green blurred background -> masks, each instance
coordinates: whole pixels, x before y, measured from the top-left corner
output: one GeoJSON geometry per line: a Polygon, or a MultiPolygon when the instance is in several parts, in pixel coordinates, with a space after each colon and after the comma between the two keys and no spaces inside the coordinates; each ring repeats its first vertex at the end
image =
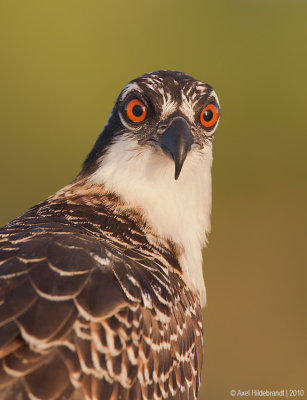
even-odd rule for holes
{"type": "Polygon", "coordinates": [[[115,2],[70,0],[36,1],[1,0],[0,5],[0,125],[1,177],[0,224],[4,224],[73,179],[103,126],[122,87],[130,80],[143,73],[158,69],[181,70],[214,86],[220,98],[222,109],[221,123],[216,133],[214,154],[212,231],[205,255],[205,277],[209,301],[204,312],[205,340],[205,358],[200,399],[228,399],[230,389],[305,389],[307,399],[306,304],[306,140],[307,0],[286,0],[144,1],[115,2]]]}

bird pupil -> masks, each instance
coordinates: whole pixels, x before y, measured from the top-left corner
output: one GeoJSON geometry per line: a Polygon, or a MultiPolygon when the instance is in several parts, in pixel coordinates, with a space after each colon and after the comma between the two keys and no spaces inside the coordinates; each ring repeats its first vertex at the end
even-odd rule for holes
{"type": "Polygon", "coordinates": [[[143,114],[143,110],[141,106],[139,105],[135,105],[132,110],[133,115],[137,117],[139,117],[143,114]]]}
{"type": "Polygon", "coordinates": [[[204,120],[207,122],[209,122],[213,117],[213,112],[210,110],[206,110],[203,115],[204,120]]]}

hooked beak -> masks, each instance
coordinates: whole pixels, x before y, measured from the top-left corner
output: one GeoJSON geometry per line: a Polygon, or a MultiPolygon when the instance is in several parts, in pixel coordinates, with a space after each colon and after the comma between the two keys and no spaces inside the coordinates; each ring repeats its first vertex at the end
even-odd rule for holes
{"type": "Polygon", "coordinates": [[[176,117],[165,131],[155,142],[161,147],[163,151],[173,159],[175,164],[175,180],[177,180],[180,174],[183,164],[190,149],[194,141],[187,123],[184,119],[180,117],[176,117]]]}

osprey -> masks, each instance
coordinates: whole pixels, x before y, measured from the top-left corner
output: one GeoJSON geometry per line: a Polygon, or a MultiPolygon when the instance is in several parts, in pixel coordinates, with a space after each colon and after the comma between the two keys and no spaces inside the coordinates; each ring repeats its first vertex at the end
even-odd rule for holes
{"type": "Polygon", "coordinates": [[[80,173],[73,182],[4,227],[0,233],[0,398],[5,399],[114,399],[130,400],[145,399],[196,399],[199,388],[203,348],[201,308],[206,302],[202,270],[202,251],[210,226],[212,143],[219,116],[219,101],[212,87],[180,72],[160,71],[142,75],[124,87],[102,132],[86,160],[80,173]]]}

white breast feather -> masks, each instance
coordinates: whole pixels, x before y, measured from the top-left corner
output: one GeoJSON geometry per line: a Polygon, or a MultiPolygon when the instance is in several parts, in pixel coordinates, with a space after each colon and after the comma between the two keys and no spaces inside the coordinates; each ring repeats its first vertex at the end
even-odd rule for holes
{"type": "Polygon", "coordinates": [[[206,234],[210,229],[211,197],[211,180],[212,148],[211,143],[202,150],[192,149],[188,154],[178,180],[174,180],[174,162],[163,153],[149,146],[139,145],[135,139],[122,134],[103,157],[99,168],[89,177],[95,184],[104,184],[106,188],[119,194],[123,200],[133,207],[141,208],[148,223],[159,236],[172,240],[185,250],[179,260],[182,268],[185,281],[192,290],[199,293],[203,306],[206,301],[206,296],[202,270],[202,250],[206,241],[206,234]]]}

